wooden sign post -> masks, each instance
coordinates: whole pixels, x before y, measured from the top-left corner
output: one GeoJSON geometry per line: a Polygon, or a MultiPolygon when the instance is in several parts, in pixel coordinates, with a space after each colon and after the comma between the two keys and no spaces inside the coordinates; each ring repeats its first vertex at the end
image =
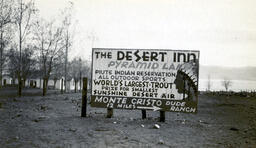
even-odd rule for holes
{"type": "Polygon", "coordinates": [[[164,111],[160,111],[160,120],[158,121],[162,122],[165,122],[165,112],[164,111]]]}
{"type": "Polygon", "coordinates": [[[61,80],[61,94],[63,94],[63,77],[61,80]]]}
{"type": "Polygon", "coordinates": [[[108,108],[107,111],[107,116],[105,117],[110,118],[113,116],[113,109],[112,108],[108,108]]]}
{"type": "Polygon", "coordinates": [[[88,79],[87,78],[83,78],[83,82],[82,97],[82,106],[81,113],[81,117],[86,117],[87,105],[87,83],[88,79]]]}
{"type": "Polygon", "coordinates": [[[141,110],[142,112],[142,119],[146,119],[146,110],[141,110]]]}

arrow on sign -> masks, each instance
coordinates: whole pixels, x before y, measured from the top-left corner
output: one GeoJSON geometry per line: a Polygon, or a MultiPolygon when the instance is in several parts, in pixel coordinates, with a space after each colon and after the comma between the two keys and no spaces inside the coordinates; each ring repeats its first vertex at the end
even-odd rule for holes
{"type": "Polygon", "coordinates": [[[141,106],[137,106],[138,109],[144,109],[156,111],[160,110],[161,108],[155,106],[149,107],[141,106]]]}

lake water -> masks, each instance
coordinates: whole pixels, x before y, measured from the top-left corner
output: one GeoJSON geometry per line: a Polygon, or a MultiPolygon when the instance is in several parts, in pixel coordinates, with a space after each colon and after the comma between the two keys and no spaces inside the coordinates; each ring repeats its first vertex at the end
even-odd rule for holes
{"type": "MultiPolygon", "coordinates": [[[[256,91],[256,81],[244,80],[231,80],[232,83],[229,89],[229,90],[236,91],[242,91],[240,90],[247,91],[256,91]]],[[[214,91],[218,91],[225,90],[224,86],[222,85],[222,81],[224,80],[218,79],[212,79],[211,82],[211,90],[214,91]]],[[[199,90],[201,91],[205,91],[207,88],[208,83],[208,79],[200,79],[199,82],[199,90]]]]}

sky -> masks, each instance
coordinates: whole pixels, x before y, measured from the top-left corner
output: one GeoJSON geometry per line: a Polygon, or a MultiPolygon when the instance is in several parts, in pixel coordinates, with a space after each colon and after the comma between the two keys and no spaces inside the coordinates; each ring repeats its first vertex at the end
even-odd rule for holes
{"type": "Polygon", "coordinates": [[[206,65],[234,67],[251,66],[256,66],[256,9],[254,8],[256,4],[256,0],[35,0],[37,8],[40,10],[41,17],[46,18],[56,17],[60,12],[60,10],[68,6],[68,1],[74,2],[74,18],[75,26],[74,33],[75,33],[73,46],[70,52],[71,58],[80,56],[84,59],[91,59],[91,48],[124,48],[147,49],[169,49],[196,50],[200,50],[200,64],[206,65]]]}

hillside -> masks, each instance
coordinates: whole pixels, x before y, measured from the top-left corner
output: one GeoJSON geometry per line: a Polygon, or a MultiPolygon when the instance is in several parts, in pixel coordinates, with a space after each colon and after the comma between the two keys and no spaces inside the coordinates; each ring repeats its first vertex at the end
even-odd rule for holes
{"type": "Polygon", "coordinates": [[[256,81],[256,67],[228,67],[210,66],[200,65],[200,70],[199,75],[200,79],[208,79],[208,75],[210,75],[210,78],[213,79],[223,79],[225,78],[233,80],[252,80],[256,81]]]}

